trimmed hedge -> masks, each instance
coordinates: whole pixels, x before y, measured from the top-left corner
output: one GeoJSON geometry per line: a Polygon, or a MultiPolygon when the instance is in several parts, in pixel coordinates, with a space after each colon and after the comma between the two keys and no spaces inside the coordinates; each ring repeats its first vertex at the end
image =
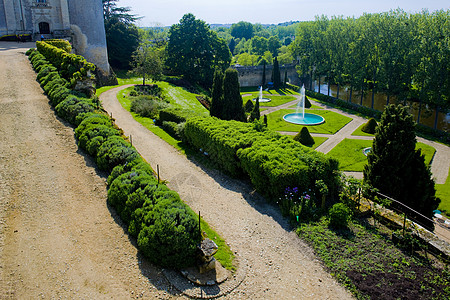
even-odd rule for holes
{"type": "Polygon", "coordinates": [[[72,49],[72,47],[69,41],[60,39],[48,39],[44,41],[48,44],[56,47],[63,50],[68,53],[71,53],[72,49]]]}
{"type": "Polygon", "coordinates": [[[72,87],[75,86],[76,82],[80,80],[91,79],[94,77],[89,73],[95,71],[95,65],[91,63],[87,62],[85,58],[79,55],[71,54],[64,50],[43,41],[37,41],[36,44],[37,49],[50,63],[56,67],[64,78],[69,81],[72,87]]]}
{"type": "MultiPolygon", "coordinates": [[[[185,204],[181,200],[178,194],[156,180],[153,175],[153,171],[149,164],[144,161],[135,148],[122,137],[122,132],[106,114],[97,111],[98,105],[93,99],[84,98],[67,88],[67,82],[39,51],[28,51],[30,60],[38,75],[38,80],[50,99],[50,103],[54,106],[58,116],[76,126],[75,133],[80,147],[84,149],[95,158],[99,169],[112,172],[108,178],[108,203],[114,207],[127,226],[130,234],[138,238],[138,246],[142,251],[153,263],[166,267],[178,268],[192,265],[195,260],[196,247],[200,240],[198,219],[194,212],[185,204]]],[[[51,48],[44,45],[46,49],[51,48]]]]}
{"type": "Polygon", "coordinates": [[[244,174],[240,161],[236,154],[239,149],[249,147],[257,137],[264,134],[253,129],[254,125],[250,123],[244,123],[236,121],[227,121],[218,119],[214,117],[202,117],[196,118],[188,119],[185,126],[184,133],[187,142],[195,148],[207,153],[211,160],[215,163],[222,169],[234,176],[240,176],[244,174]]]}
{"type": "Polygon", "coordinates": [[[190,110],[175,108],[168,108],[160,110],[159,111],[159,115],[158,120],[161,125],[164,121],[169,122],[182,123],[186,122],[187,119],[195,117],[199,117],[200,115],[194,111],[190,110]]]}
{"type": "Polygon", "coordinates": [[[257,131],[253,124],[244,123],[235,121],[226,121],[211,117],[206,118],[195,118],[187,120],[184,132],[187,142],[195,148],[200,149],[204,152],[222,169],[235,176],[248,174],[256,189],[263,194],[268,196],[272,199],[278,199],[287,187],[297,187],[303,191],[315,189],[316,180],[323,180],[327,186],[331,195],[336,195],[339,187],[339,181],[338,162],[302,145],[291,138],[269,130],[263,131],[257,131]]]}
{"type": "Polygon", "coordinates": [[[239,150],[237,154],[243,168],[249,175],[253,184],[258,191],[272,199],[278,199],[288,187],[297,187],[301,191],[315,190],[315,184],[317,180],[323,180],[327,186],[331,195],[335,195],[339,187],[338,161],[326,157],[321,153],[317,152],[304,146],[287,136],[273,134],[270,138],[266,137],[255,140],[251,147],[239,150]]]}

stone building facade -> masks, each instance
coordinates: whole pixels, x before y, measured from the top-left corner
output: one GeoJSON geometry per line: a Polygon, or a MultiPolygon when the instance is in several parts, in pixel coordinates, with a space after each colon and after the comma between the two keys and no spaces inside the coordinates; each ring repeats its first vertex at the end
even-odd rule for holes
{"type": "MultiPolygon", "coordinates": [[[[239,75],[239,82],[241,87],[253,87],[262,85],[263,71],[264,73],[263,66],[233,66],[233,68],[237,70],[239,75]]],[[[296,85],[300,85],[300,79],[295,67],[295,64],[288,64],[280,66],[281,81],[284,82],[284,78],[287,70],[287,82],[296,85]]],[[[273,65],[266,65],[266,80],[264,84],[265,85],[272,81],[271,80],[273,65]]]]}
{"type": "Polygon", "coordinates": [[[72,42],[74,50],[78,54],[82,55],[89,61],[94,63],[105,74],[109,74],[110,69],[107,57],[106,40],[103,18],[103,8],[101,0],[0,0],[0,38],[9,35],[30,35],[32,40],[38,40],[42,38],[62,38],[67,39],[72,42]]]}

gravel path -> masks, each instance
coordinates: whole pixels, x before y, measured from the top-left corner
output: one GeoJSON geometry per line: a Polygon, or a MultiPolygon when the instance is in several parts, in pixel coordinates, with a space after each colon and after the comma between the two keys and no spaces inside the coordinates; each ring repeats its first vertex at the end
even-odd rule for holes
{"type": "Polygon", "coordinates": [[[161,177],[168,180],[170,187],[178,192],[194,211],[200,211],[205,220],[222,235],[239,257],[241,262],[239,268],[245,268],[246,277],[241,285],[224,298],[229,299],[351,299],[351,295],[332,278],[315,258],[311,249],[293,233],[286,221],[274,207],[269,205],[255,193],[251,189],[249,185],[223,175],[216,171],[203,169],[179,153],[172,147],[138,123],[132,117],[120,104],[116,98],[116,94],[123,86],[103,93],[100,97],[104,107],[116,120],[117,125],[123,129],[126,135],[132,135],[133,144],[139,152],[154,168],[159,165],[161,177]]]}
{"type": "Polygon", "coordinates": [[[24,52],[35,44],[21,44],[0,42],[0,241],[0,299],[133,299],[137,298],[156,299],[173,299],[179,293],[171,288],[161,270],[150,265],[143,259],[122,227],[114,212],[106,204],[106,187],[104,174],[97,172],[91,159],[77,149],[73,129],[57,119],[39,85],[36,81],[36,76],[24,52]]]}

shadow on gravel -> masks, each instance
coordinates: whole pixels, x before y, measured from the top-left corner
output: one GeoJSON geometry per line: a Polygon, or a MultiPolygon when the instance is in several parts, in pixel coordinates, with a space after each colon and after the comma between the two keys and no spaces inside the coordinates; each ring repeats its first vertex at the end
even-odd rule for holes
{"type": "Polygon", "coordinates": [[[241,194],[248,204],[260,213],[269,216],[279,224],[285,231],[292,231],[293,227],[289,223],[288,219],[282,216],[281,212],[276,204],[270,202],[257,192],[254,189],[249,179],[250,178],[233,178],[219,170],[215,169],[206,158],[197,153],[189,153],[186,151],[187,158],[194,164],[218,183],[222,188],[241,194]]]}
{"type": "MultiPolygon", "coordinates": [[[[152,285],[159,291],[168,293],[173,296],[178,296],[181,294],[171,286],[163,273],[163,269],[152,264],[147,260],[138,248],[137,243],[137,239],[128,234],[128,230],[126,224],[121,220],[120,216],[116,213],[115,209],[108,204],[105,198],[105,204],[114,222],[122,228],[124,235],[126,235],[129,241],[137,250],[136,259],[141,273],[148,281],[152,285]]],[[[95,159],[85,152],[80,148],[78,148],[76,153],[82,156],[87,166],[95,170],[96,175],[97,175],[106,181],[108,177],[107,173],[98,169],[95,159]]],[[[60,119],[61,122],[70,127],[70,124],[60,119]]]]}

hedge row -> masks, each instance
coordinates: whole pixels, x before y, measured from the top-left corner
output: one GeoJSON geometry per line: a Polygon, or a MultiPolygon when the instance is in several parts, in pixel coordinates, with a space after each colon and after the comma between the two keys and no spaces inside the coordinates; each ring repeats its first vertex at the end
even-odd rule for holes
{"type": "Polygon", "coordinates": [[[69,41],[61,39],[49,39],[45,40],[46,43],[61,49],[68,53],[71,53],[72,49],[72,47],[69,41]]]}
{"type": "Polygon", "coordinates": [[[45,42],[46,41],[37,41],[36,44],[37,50],[55,67],[56,67],[61,74],[61,76],[70,82],[70,86],[74,87],[77,81],[88,79],[92,79],[90,72],[95,70],[95,65],[86,61],[84,57],[79,55],[71,54],[62,49],[45,42]]]}
{"type": "Polygon", "coordinates": [[[197,149],[202,149],[202,152],[206,152],[213,162],[217,164],[222,169],[234,176],[240,176],[244,174],[240,161],[237,156],[237,150],[249,147],[255,139],[265,133],[254,131],[253,124],[234,121],[226,121],[211,117],[206,118],[200,117],[188,119],[184,129],[184,135],[187,142],[197,149]]]}
{"type": "Polygon", "coordinates": [[[289,137],[276,134],[270,136],[266,135],[262,138],[256,138],[250,147],[238,150],[237,155],[245,172],[249,174],[251,180],[256,189],[266,195],[273,199],[278,199],[288,187],[296,187],[302,191],[306,191],[310,190],[317,194],[316,187],[316,180],[322,180],[326,184],[331,194],[335,196],[339,187],[339,164],[337,160],[331,159],[320,153],[302,145],[289,137]]]}
{"type": "Polygon", "coordinates": [[[259,131],[255,129],[253,124],[244,123],[235,121],[225,121],[210,117],[189,119],[187,120],[184,132],[187,142],[196,148],[206,152],[212,160],[229,173],[235,176],[248,174],[253,184],[258,191],[272,199],[278,199],[287,187],[297,187],[304,191],[315,189],[315,180],[323,180],[333,194],[337,192],[339,184],[338,162],[304,146],[288,137],[283,136],[273,131],[259,131]]]}
{"type": "Polygon", "coordinates": [[[98,104],[92,99],[82,97],[67,88],[67,81],[60,77],[55,67],[49,63],[39,51],[28,51],[29,58],[38,74],[37,78],[50,98],[51,103],[59,116],[76,126],[75,133],[79,146],[95,158],[99,169],[110,172],[108,179],[108,203],[113,206],[126,224],[131,235],[137,237],[138,247],[153,263],[166,267],[178,268],[190,265],[194,262],[196,247],[201,238],[199,231],[198,219],[195,214],[180,198],[178,194],[156,180],[153,175],[153,171],[149,164],[145,162],[133,146],[123,138],[123,133],[108,116],[98,109],[98,104]],[[51,94],[56,94],[52,99],[51,94]]]}

